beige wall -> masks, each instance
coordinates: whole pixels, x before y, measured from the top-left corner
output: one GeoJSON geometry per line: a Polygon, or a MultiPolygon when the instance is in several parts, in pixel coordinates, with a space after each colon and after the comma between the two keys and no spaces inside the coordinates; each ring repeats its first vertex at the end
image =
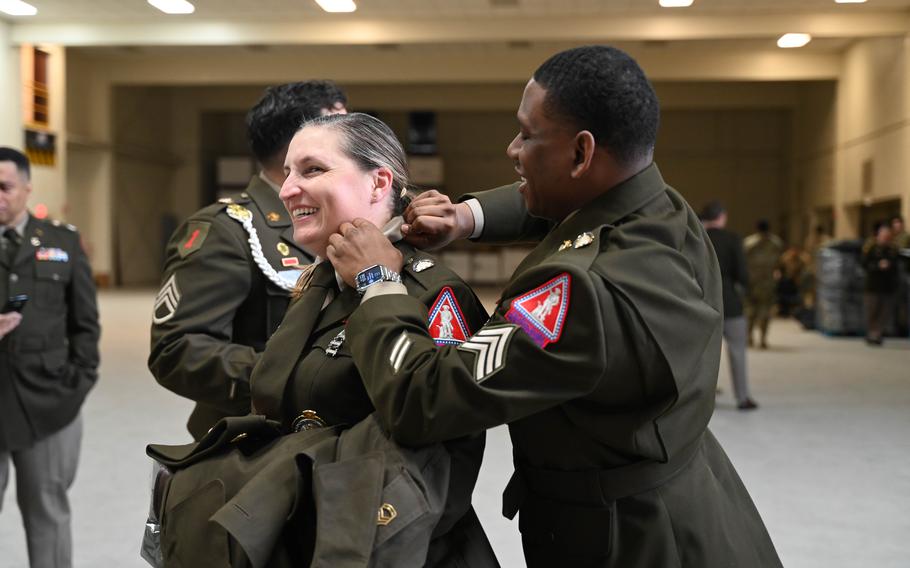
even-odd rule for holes
{"type": "Polygon", "coordinates": [[[172,211],[175,172],[182,160],[172,153],[170,118],[173,114],[173,92],[165,88],[143,89],[117,89],[114,94],[114,186],[116,190],[114,202],[114,232],[115,238],[114,259],[117,264],[118,284],[127,285],[152,284],[158,281],[162,260],[162,217],[172,211]]]}
{"type": "MultiPolygon", "coordinates": [[[[3,94],[3,103],[0,107],[0,145],[11,146],[21,148],[23,144],[21,124],[22,120],[21,97],[21,90],[6,87],[3,94]]],[[[11,25],[4,21],[0,21],[0,81],[6,85],[17,85],[20,80],[20,49],[10,44],[11,25]]]]}

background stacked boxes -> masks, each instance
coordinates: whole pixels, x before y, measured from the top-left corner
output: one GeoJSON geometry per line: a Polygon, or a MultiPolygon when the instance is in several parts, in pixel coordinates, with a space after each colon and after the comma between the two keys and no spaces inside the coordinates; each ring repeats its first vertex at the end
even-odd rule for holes
{"type": "Polygon", "coordinates": [[[816,327],[824,333],[843,335],[863,333],[865,325],[863,300],[864,284],[864,272],[861,264],[862,240],[845,240],[834,242],[820,249],[816,255],[817,293],[816,327]]]}

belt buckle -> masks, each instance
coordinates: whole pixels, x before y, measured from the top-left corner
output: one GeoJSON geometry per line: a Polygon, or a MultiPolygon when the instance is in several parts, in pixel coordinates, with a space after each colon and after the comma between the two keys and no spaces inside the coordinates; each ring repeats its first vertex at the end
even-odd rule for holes
{"type": "Polygon", "coordinates": [[[303,410],[299,416],[295,418],[292,424],[292,429],[295,433],[308,430],[325,427],[326,425],[325,421],[313,410],[303,410]]]}

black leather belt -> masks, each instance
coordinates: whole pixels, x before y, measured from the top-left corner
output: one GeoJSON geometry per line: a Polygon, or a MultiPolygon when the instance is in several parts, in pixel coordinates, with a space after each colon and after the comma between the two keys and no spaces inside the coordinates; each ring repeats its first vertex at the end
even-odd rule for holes
{"type": "Polygon", "coordinates": [[[649,491],[663,485],[688,465],[703,444],[705,435],[701,435],[667,462],[649,460],[611,469],[565,471],[536,468],[519,462],[503,494],[503,515],[512,520],[529,494],[561,502],[577,504],[604,504],[649,491]]]}

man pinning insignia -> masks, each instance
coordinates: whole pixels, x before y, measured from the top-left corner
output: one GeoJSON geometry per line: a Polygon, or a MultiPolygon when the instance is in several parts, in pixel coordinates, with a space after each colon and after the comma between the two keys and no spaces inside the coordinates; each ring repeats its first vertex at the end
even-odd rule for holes
{"type": "Polygon", "coordinates": [[[225,198],[193,214],[172,236],[167,247],[161,290],[156,298],[152,322],[149,368],[159,384],[196,402],[187,427],[197,440],[221,417],[249,413],[249,377],[266,342],[282,320],[302,265],[311,262],[313,256],[294,243],[291,221],[277,194],[285,178],[283,167],[288,144],[303,120],[335,112],[345,112],[346,96],[337,86],[327,81],[309,81],[270,87],[247,115],[249,145],[261,168],[239,198],[225,198]]]}
{"type": "MultiPolygon", "coordinates": [[[[400,444],[419,446],[509,424],[516,470],[503,495],[503,513],[511,519],[520,511],[519,526],[528,567],[575,566],[614,568],[712,567],[771,568],[782,566],[758,512],[729,459],[707,427],[713,412],[723,326],[720,270],[708,234],[682,196],[666,184],[653,160],[660,108],[653,88],[636,62],[623,51],[608,46],[587,46],[558,53],[541,65],[527,84],[517,115],[520,130],[507,149],[522,183],[476,194],[455,205],[438,192],[426,192],[412,202],[401,230],[419,247],[442,246],[456,238],[477,238],[486,242],[540,241],[507,282],[492,318],[458,346],[440,345],[420,325],[424,306],[390,283],[381,299],[364,299],[348,321],[345,339],[382,424],[400,444]]],[[[326,252],[339,275],[350,284],[367,267],[400,270],[403,259],[377,228],[355,221],[356,231],[345,226],[326,252]]]]}

